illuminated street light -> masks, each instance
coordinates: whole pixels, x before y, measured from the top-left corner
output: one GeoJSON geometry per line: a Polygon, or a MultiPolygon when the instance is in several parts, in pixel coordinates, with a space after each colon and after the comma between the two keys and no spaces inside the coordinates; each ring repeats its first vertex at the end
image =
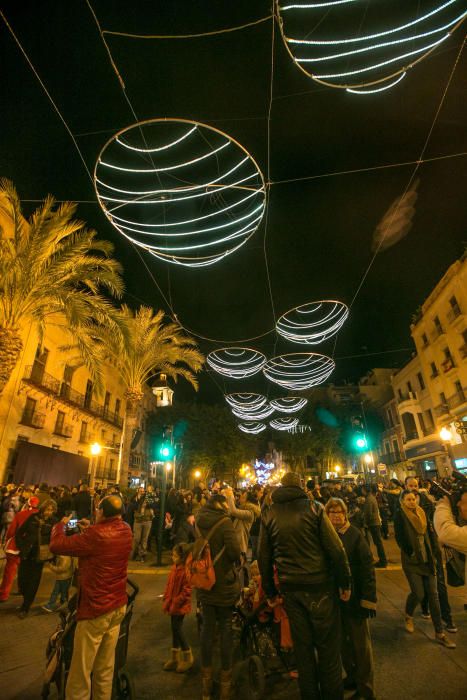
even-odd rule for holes
{"type": "Polygon", "coordinates": [[[341,470],[341,466],[339,465],[335,465],[334,469],[336,472],[340,472],[341,470]]]}
{"type": "Polygon", "coordinates": [[[372,455],[368,453],[369,454],[364,455],[364,460],[366,464],[371,464],[373,460],[372,455]]]}
{"type": "Polygon", "coordinates": [[[94,442],[90,447],[90,451],[93,456],[96,456],[100,454],[102,449],[101,445],[97,442],[94,442]]]}
{"type": "Polygon", "coordinates": [[[167,472],[171,471],[172,467],[172,463],[168,462],[166,464],[166,470],[167,472]]]}
{"type": "Polygon", "coordinates": [[[444,441],[451,441],[452,437],[452,433],[448,428],[444,427],[440,430],[439,437],[444,441]]]}
{"type": "Polygon", "coordinates": [[[201,472],[198,470],[197,469],[194,473],[194,477],[197,479],[199,479],[201,476],[201,472]]]}

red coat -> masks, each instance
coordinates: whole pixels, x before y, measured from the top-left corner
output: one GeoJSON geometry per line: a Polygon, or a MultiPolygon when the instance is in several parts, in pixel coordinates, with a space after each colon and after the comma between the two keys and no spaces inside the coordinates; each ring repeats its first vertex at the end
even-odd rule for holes
{"type": "Polygon", "coordinates": [[[191,613],[191,599],[192,589],[187,580],[184,564],[175,565],[174,563],[170,571],[163,598],[163,611],[171,615],[185,615],[191,613]]]}
{"type": "Polygon", "coordinates": [[[13,520],[9,526],[6,535],[6,553],[19,554],[19,551],[15,539],[16,534],[20,526],[32,515],[38,512],[38,508],[30,508],[32,509],[27,509],[17,512],[13,520]]]}
{"type": "Polygon", "coordinates": [[[78,557],[79,597],[77,620],[93,619],[127,604],[127,595],[126,588],[128,559],[132,549],[132,533],[129,525],[118,516],[104,519],[97,524],[89,527],[80,534],[66,536],[64,523],[60,522],[53,529],[50,544],[51,553],[78,557]]]}

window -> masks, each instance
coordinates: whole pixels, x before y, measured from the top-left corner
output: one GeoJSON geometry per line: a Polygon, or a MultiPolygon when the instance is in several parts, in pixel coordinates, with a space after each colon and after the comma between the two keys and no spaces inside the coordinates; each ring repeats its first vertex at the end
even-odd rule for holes
{"type": "Polygon", "coordinates": [[[102,429],[101,432],[101,442],[105,444],[106,440],[106,430],[102,429]]]}
{"type": "Polygon", "coordinates": [[[449,301],[453,314],[454,318],[460,315],[461,311],[457,300],[455,296],[452,296],[449,301]]]}
{"type": "Polygon", "coordinates": [[[464,400],[465,394],[461,383],[458,379],[456,382],[455,380],[455,390],[458,397],[462,400],[464,400]]]}
{"type": "Polygon", "coordinates": [[[105,417],[108,415],[111,396],[110,392],[106,391],[105,393],[104,404],[103,408],[104,416],[105,417]]]}
{"type": "Polygon", "coordinates": [[[428,344],[428,339],[426,334],[424,332],[422,335],[422,342],[424,347],[426,347],[428,344]]]}
{"type": "Polygon", "coordinates": [[[56,434],[61,435],[63,434],[64,426],[65,414],[62,410],[57,412],[57,417],[54,432],[56,434]]]}
{"type": "Polygon", "coordinates": [[[439,373],[435,363],[433,362],[432,361],[430,365],[431,367],[432,373],[431,377],[433,378],[437,377],[439,373]]]}
{"type": "Polygon", "coordinates": [[[36,351],[35,357],[31,372],[31,380],[41,384],[42,381],[49,352],[47,348],[42,348],[41,345],[38,345],[36,351]]]}
{"type": "Polygon", "coordinates": [[[89,408],[92,400],[93,384],[91,380],[87,380],[85,395],[84,400],[84,407],[89,408]]]}
{"type": "Polygon", "coordinates": [[[408,381],[407,384],[407,388],[409,393],[413,393],[413,391],[412,386],[410,381],[408,381]]]}
{"type": "Polygon", "coordinates": [[[430,408],[425,411],[426,417],[426,421],[427,425],[431,430],[433,433],[434,427],[434,423],[432,411],[430,408]]]}
{"type": "Polygon", "coordinates": [[[464,330],[462,333],[462,337],[465,344],[467,344],[467,330],[464,330]]]}
{"type": "Polygon", "coordinates": [[[420,371],[418,374],[417,372],[417,377],[421,392],[422,391],[425,389],[425,384],[422,373],[420,371]]]}
{"type": "Polygon", "coordinates": [[[119,416],[120,413],[121,401],[120,399],[116,399],[115,406],[115,415],[118,416],[119,416]]]}
{"type": "Polygon", "coordinates": [[[434,323],[436,331],[438,335],[444,332],[439,318],[437,315],[434,319],[434,323]]]}
{"type": "Polygon", "coordinates": [[[393,427],[394,424],[392,411],[391,408],[388,408],[387,411],[387,415],[388,423],[389,427],[393,427]]]}
{"type": "Polygon", "coordinates": [[[424,435],[428,434],[427,433],[427,431],[422,413],[417,413],[418,418],[421,429],[424,435]]]}
{"type": "Polygon", "coordinates": [[[440,395],[440,401],[441,405],[446,405],[447,403],[446,397],[444,392],[440,392],[439,397],[440,395]]]}
{"type": "Polygon", "coordinates": [[[24,409],[22,417],[20,422],[27,425],[31,425],[36,408],[37,402],[36,400],[31,398],[27,396],[24,409]]]}
{"type": "Polygon", "coordinates": [[[65,365],[63,374],[63,378],[62,383],[60,389],[60,396],[63,398],[69,398],[70,394],[72,378],[74,370],[74,368],[69,365],[65,365]]]}
{"type": "Polygon", "coordinates": [[[87,435],[88,423],[82,420],[81,424],[79,441],[82,442],[86,442],[87,440],[87,435]]]}
{"type": "Polygon", "coordinates": [[[393,440],[393,451],[396,457],[396,459],[398,459],[400,458],[400,454],[399,447],[397,440],[393,440]]]}
{"type": "Polygon", "coordinates": [[[398,391],[398,395],[400,400],[403,400],[403,395],[401,390],[399,387],[398,391]]]}

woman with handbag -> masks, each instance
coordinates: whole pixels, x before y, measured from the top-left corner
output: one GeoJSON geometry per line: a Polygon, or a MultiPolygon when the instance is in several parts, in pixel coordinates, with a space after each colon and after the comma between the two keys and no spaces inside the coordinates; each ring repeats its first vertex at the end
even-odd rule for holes
{"type": "Polygon", "coordinates": [[[39,511],[28,518],[18,530],[15,538],[21,560],[18,573],[18,579],[19,589],[23,596],[23,602],[17,615],[22,619],[27,616],[37,593],[40,583],[44,564],[54,558],[49,548],[52,528],[57,521],[56,515],[57,503],[51,499],[47,499],[40,506],[39,511]]]}

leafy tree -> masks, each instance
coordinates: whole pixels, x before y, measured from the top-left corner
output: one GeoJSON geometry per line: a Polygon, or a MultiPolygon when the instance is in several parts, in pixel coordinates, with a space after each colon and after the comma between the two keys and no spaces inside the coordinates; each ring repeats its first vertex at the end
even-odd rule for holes
{"type": "Polygon", "coordinates": [[[8,179],[0,179],[0,395],[6,385],[17,363],[23,348],[22,333],[28,324],[33,323],[41,337],[46,324],[53,324],[59,314],[65,317],[67,330],[80,351],[81,360],[86,364],[98,388],[101,378],[99,362],[88,341],[90,331],[97,325],[104,323],[112,329],[116,328],[116,309],[104,295],[103,290],[118,298],[122,294],[121,265],[111,257],[113,249],[112,243],[96,239],[96,232],[86,228],[83,222],[73,219],[77,205],[68,202],[58,205],[50,195],[27,221],[22,213],[19,198],[13,185],[8,179]]]}

